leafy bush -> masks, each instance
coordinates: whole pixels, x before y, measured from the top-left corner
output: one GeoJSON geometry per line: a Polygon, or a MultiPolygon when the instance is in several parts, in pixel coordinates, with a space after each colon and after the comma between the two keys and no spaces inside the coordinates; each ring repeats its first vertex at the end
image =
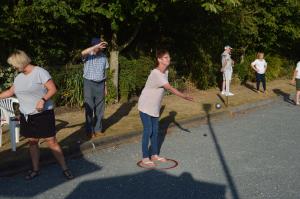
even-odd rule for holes
{"type": "Polygon", "coordinates": [[[155,64],[154,60],[148,57],[146,57],[142,56],[137,59],[129,59],[125,57],[121,56],[120,56],[119,60],[120,64],[119,83],[119,87],[120,97],[121,101],[125,101],[129,99],[130,97],[139,93],[140,93],[144,86],[148,76],[151,70],[154,66],[155,64]]]}
{"type": "Polygon", "coordinates": [[[217,82],[216,79],[220,66],[215,65],[213,64],[211,56],[206,52],[202,49],[200,48],[195,56],[195,57],[190,59],[191,63],[190,65],[191,67],[190,75],[191,73],[191,79],[195,84],[197,88],[202,89],[208,89],[209,87],[216,86],[217,82]]]}
{"type": "Polygon", "coordinates": [[[0,67],[0,92],[7,89],[12,86],[14,79],[14,78],[17,74],[17,73],[12,67],[4,68],[0,67]]]}
{"type": "Polygon", "coordinates": [[[175,70],[173,66],[170,66],[168,70],[169,70],[168,79],[171,85],[175,88],[181,91],[182,91],[186,90],[187,86],[186,83],[187,79],[182,76],[183,77],[178,77],[177,71],[175,70]]]}
{"type": "MultiPolygon", "coordinates": [[[[53,98],[57,106],[69,106],[74,107],[72,106],[82,107],[84,103],[83,86],[83,65],[71,65],[67,67],[62,69],[52,70],[51,74],[57,86],[58,90],[57,94],[53,98]]],[[[106,97],[106,103],[110,104],[115,102],[116,96],[116,90],[113,84],[112,79],[112,73],[108,72],[107,84],[108,88],[108,94],[106,97]]]]}
{"type": "MultiPolygon", "coordinates": [[[[155,63],[153,58],[142,56],[137,59],[130,59],[121,56],[119,60],[120,60],[120,69],[119,86],[121,101],[126,101],[134,95],[139,95],[141,91],[144,87],[151,70],[155,67],[155,63]]],[[[176,88],[183,91],[186,87],[185,82],[187,81],[182,77],[178,78],[177,73],[173,66],[169,66],[169,73],[168,78],[171,85],[176,88]]]]}
{"type": "Polygon", "coordinates": [[[242,84],[246,83],[248,80],[251,81],[255,81],[255,71],[251,68],[251,64],[256,58],[256,54],[252,53],[247,55],[246,55],[244,59],[244,62],[242,63],[235,64],[233,70],[234,68],[234,73],[236,73],[242,84]]]}
{"type": "Polygon", "coordinates": [[[116,102],[116,98],[117,94],[116,88],[113,83],[113,73],[112,71],[108,71],[106,85],[107,83],[107,93],[108,91],[106,98],[105,96],[106,104],[112,104],[116,102]]]}

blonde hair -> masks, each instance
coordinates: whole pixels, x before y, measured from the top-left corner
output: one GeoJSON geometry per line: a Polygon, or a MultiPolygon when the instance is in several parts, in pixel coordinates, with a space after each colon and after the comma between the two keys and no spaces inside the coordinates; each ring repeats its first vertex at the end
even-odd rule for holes
{"type": "Polygon", "coordinates": [[[14,67],[19,68],[17,69],[21,69],[27,65],[31,63],[31,59],[30,58],[24,51],[20,50],[17,50],[14,52],[8,57],[7,62],[14,67]]]}
{"type": "Polygon", "coordinates": [[[257,55],[258,60],[259,59],[263,59],[264,57],[264,53],[262,52],[258,52],[257,55]]]}

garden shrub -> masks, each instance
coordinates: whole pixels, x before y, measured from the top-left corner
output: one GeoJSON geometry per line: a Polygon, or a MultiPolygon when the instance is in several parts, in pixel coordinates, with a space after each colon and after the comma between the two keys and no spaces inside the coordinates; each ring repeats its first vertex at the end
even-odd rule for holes
{"type": "Polygon", "coordinates": [[[17,71],[12,68],[13,67],[9,67],[3,68],[5,67],[0,67],[0,92],[1,92],[11,87],[13,83],[14,79],[15,76],[17,75],[17,71]]]}
{"type": "Polygon", "coordinates": [[[191,75],[191,79],[198,89],[207,89],[210,87],[216,86],[217,84],[217,76],[220,66],[214,65],[213,63],[210,55],[202,49],[200,48],[198,53],[194,56],[196,57],[189,59],[191,60],[190,65],[191,69],[190,73],[191,75]]]}
{"type": "Polygon", "coordinates": [[[125,57],[121,56],[120,56],[119,60],[120,64],[119,83],[120,100],[122,101],[126,101],[131,97],[140,93],[144,86],[151,69],[153,69],[155,65],[155,63],[153,59],[148,57],[142,56],[137,59],[129,59],[125,57]]]}

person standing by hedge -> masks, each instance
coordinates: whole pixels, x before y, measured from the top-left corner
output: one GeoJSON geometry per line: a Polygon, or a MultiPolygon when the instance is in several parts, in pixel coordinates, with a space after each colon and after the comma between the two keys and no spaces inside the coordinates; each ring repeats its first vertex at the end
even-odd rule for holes
{"type": "Polygon", "coordinates": [[[230,92],[230,83],[232,78],[233,68],[232,69],[234,62],[231,58],[231,52],[232,48],[228,45],[224,47],[224,51],[221,55],[221,59],[222,65],[221,71],[223,74],[222,92],[220,93],[223,95],[229,96],[233,96],[234,94],[230,92]]]}
{"type": "Polygon", "coordinates": [[[93,38],[91,42],[92,46],[82,51],[81,54],[83,58],[84,64],[83,76],[84,78],[84,101],[86,121],[86,134],[88,138],[91,138],[105,135],[102,131],[102,119],[104,114],[105,102],[105,95],[107,94],[106,79],[106,70],[109,66],[108,61],[106,56],[103,52],[107,46],[107,42],[101,42],[100,38],[93,38]]]}
{"type": "Polygon", "coordinates": [[[32,162],[32,170],[29,171],[25,178],[27,180],[31,180],[39,175],[39,155],[40,155],[38,143],[40,138],[44,138],[61,167],[64,175],[68,179],[72,179],[73,175],[72,174],[66,165],[62,150],[55,137],[56,133],[55,124],[54,105],[51,97],[57,92],[56,87],[48,71],[40,67],[31,64],[31,60],[25,52],[20,50],[17,50],[10,55],[7,61],[13,67],[20,72],[14,80],[13,86],[0,94],[0,99],[7,98],[16,95],[19,101],[20,117],[20,134],[29,140],[29,150],[32,162]]]}
{"type": "Polygon", "coordinates": [[[296,66],[296,68],[293,75],[292,82],[290,83],[295,84],[296,84],[296,90],[295,103],[296,105],[300,105],[300,61],[299,61],[296,66]]]}
{"type": "Polygon", "coordinates": [[[168,90],[174,94],[187,100],[191,101],[194,99],[182,93],[176,89],[171,86],[168,81],[168,67],[170,63],[170,56],[168,50],[158,50],[156,54],[156,68],[152,70],[147,80],[144,88],[139,98],[138,104],[138,108],[143,126],[142,147],[142,156],[143,154],[142,164],[151,167],[155,166],[154,161],[158,161],[165,162],[166,160],[165,158],[158,156],[158,147],[159,115],[161,106],[161,102],[164,94],[164,89],[168,90]],[[149,145],[149,139],[151,139],[151,150],[150,152],[149,145]]]}
{"type": "Polygon", "coordinates": [[[262,82],[263,88],[263,93],[266,93],[266,80],[265,75],[267,68],[267,63],[264,58],[264,53],[262,52],[258,52],[257,55],[257,59],[251,63],[251,67],[255,70],[256,74],[256,84],[257,92],[259,92],[260,82],[262,82]]]}

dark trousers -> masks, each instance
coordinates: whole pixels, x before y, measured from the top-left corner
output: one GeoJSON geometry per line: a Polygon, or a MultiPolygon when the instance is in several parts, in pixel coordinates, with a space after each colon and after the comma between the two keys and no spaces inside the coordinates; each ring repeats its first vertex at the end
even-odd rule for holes
{"type": "Polygon", "coordinates": [[[256,84],[257,90],[259,90],[260,84],[261,81],[262,83],[264,91],[266,91],[266,83],[265,74],[262,74],[256,73],[256,84]]]}
{"type": "Polygon", "coordinates": [[[84,80],[84,104],[85,108],[86,124],[86,133],[91,134],[89,133],[101,132],[102,130],[102,119],[104,114],[105,104],[105,81],[97,82],[85,79],[84,80]]]}

